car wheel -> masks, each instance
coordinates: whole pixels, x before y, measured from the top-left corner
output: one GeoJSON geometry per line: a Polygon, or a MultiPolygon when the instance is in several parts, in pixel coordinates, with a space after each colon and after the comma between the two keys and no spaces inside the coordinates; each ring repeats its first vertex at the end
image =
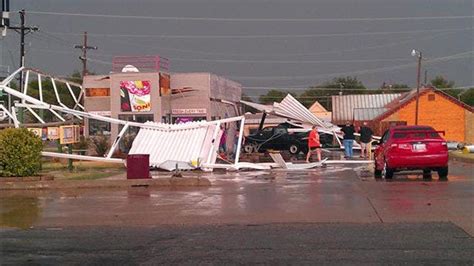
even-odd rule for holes
{"type": "Polygon", "coordinates": [[[431,180],[432,176],[431,174],[431,170],[427,169],[424,169],[423,172],[423,179],[427,180],[431,180]]]}
{"type": "Polygon", "coordinates": [[[300,150],[299,146],[295,144],[291,144],[289,147],[289,152],[294,155],[297,155],[300,151],[300,150]]]}
{"type": "Polygon", "coordinates": [[[443,180],[447,180],[448,176],[448,167],[442,167],[437,170],[439,178],[439,179],[443,180]]]}
{"type": "Polygon", "coordinates": [[[252,153],[256,151],[256,147],[254,145],[250,144],[246,144],[245,146],[244,144],[244,151],[248,154],[252,153]]]}
{"type": "Polygon", "coordinates": [[[386,162],[385,160],[384,162],[384,166],[382,170],[382,176],[386,179],[392,179],[394,174],[394,169],[388,167],[387,163],[386,162]]]}

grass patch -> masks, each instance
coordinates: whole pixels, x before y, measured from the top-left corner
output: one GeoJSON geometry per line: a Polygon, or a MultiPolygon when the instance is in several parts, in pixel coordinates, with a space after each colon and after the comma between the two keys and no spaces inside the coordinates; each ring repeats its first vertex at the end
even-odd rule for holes
{"type": "Polygon", "coordinates": [[[79,161],[74,161],[73,165],[74,169],[71,171],[68,170],[67,165],[67,159],[59,162],[49,161],[43,161],[41,175],[47,175],[52,176],[56,179],[63,180],[92,180],[110,177],[115,175],[124,174],[126,170],[124,166],[120,164],[105,163],[101,162],[79,161]]]}

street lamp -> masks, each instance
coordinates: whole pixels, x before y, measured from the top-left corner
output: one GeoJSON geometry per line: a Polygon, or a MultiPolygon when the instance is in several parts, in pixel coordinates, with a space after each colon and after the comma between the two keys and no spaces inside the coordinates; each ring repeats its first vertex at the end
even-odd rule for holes
{"type": "Polygon", "coordinates": [[[420,84],[421,68],[422,52],[417,50],[413,49],[411,53],[411,55],[418,58],[417,75],[417,83],[416,102],[415,121],[415,125],[418,125],[418,121],[419,105],[419,94],[420,84]]]}

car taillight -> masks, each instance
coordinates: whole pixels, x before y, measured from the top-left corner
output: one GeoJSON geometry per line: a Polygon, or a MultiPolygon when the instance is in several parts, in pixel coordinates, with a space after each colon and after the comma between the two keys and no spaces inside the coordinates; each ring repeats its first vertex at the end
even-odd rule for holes
{"type": "Polygon", "coordinates": [[[392,149],[393,148],[406,149],[411,149],[411,146],[408,144],[391,144],[392,149]]]}
{"type": "Polygon", "coordinates": [[[447,146],[447,142],[442,142],[441,145],[443,146],[447,146]]]}

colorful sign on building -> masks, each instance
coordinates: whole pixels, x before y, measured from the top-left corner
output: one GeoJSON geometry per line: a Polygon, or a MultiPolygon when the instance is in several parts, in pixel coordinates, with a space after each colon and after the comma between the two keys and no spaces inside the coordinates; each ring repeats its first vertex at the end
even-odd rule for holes
{"type": "Polygon", "coordinates": [[[151,111],[151,81],[139,81],[120,81],[120,96],[121,112],[140,112],[151,111]]]}

